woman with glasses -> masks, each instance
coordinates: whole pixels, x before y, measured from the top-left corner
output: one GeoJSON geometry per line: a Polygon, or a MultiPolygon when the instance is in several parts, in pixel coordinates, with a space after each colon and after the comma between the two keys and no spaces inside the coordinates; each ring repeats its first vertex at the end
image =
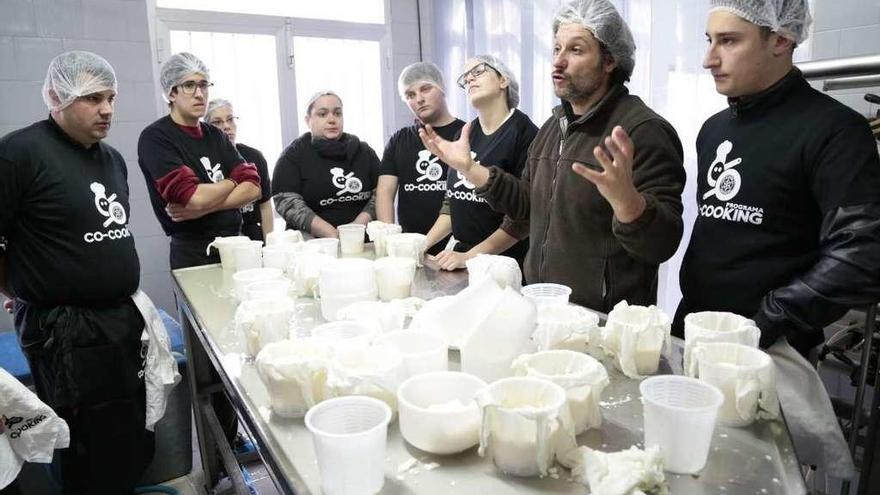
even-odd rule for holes
{"type": "Polygon", "coordinates": [[[340,97],[332,91],[323,91],[315,94],[307,103],[305,120],[310,130],[292,142],[284,151],[277,162],[272,179],[276,210],[285,220],[288,228],[308,232],[317,237],[338,237],[336,227],[343,224],[354,223],[366,224],[375,218],[375,192],[380,162],[375,152],[370,146],[353,135],[343,132],[343,105],[340,97]]]}
{"type": "Polygon", "coordinates": [[[242,234],[246,235],[253,240],[264,240],[273,229],[273,213],[271,203],[271,190],[270,179],[266,159],[260,151],[236,141],[238,117],[234,113],[232,103],[224,99],[214,99],[209,102],[206,115],[204,120],[221,130],[236,148],[246,162],[254,164],[260,177],[261,185],[261,197],[255,201],[241,207],[242,221],[242,234]]]}
{"type": "MultiPolygon", "coordinates": [[[[458,85],[467,92],[470,102],[478,112],[478,117],[461,130],[462,134],[469,132],[469,142],[476,161],[494,164],[511,173],[520,175],[526,162],[527,150],[538,130],[529,117],[516,108],[519,101],[519,86],[511,71],[496,57],[489,55],[479,55],[467,61],[463,73],[457,80],[458,85]]],[[[496,212],[476,194],[475,186],[454,170],[450,170],[447,179],[447,203],[428,235],[427,243],[429,247],[443,239],[451,232],[456,242],[452,250],[444,250],[434,258],[442,269],[449,270],[464,268],[467,260],[479,254],[499,254],[512,257],[521,265],[529,244],[517,236],[517,232],[527,232],[522,226],[502,224],[505,215],[496,212]]]]}

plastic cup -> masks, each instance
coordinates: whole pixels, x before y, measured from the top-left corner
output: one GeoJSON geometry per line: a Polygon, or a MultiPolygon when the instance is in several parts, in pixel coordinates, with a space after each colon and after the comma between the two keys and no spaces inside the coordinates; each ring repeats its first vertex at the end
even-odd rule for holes
{"type": "Polygon", "coordinates": [[[648,378],[642,381],[639,388],[643,399],[645,447],[660,446],[666,470],[677,474],[696,474],[705,466],[719,410],[724,400],[722,392],[715,386],[693,378],[670,375],[661,375],[648,378]]]}
{"type": "Polygon", "coordinates": [[[262,267],[262,241],[250,241],[233,245],[232,252],[235,263],[235,272],[262,267]]]}
{"type": "Polygon", "coordinates": [[[384,484],[384,464],[387,439],[387,427],[392,415],[391,410],[384,402],[373,398],[360,396],[349,396],[327,400],[311,408],[305,416],[305,425],[312,434],[319,469],[322,479],[322,491],[328,495],[361,495],[379,492],[384,484]]]}
{"type": "Polygon", "coordinates": [[[448,370],[448,352],[447,345],[444,339],[438,335],[430,333],[411,330],[401,330],[383,334],[376,338],[374,345],[386,345],[396,348],[403,357],[408,377],[424,373],[448,370]]]}
{"type": "Polygon", "coordinates": [[[306,241],[307,244],[317,246],[322,253],[329,255],[335,258],[339,257],[338,251],[339,243],[339,239],[335,238],[317,238],[306,241]]]}
{"type": "Polygon", "coordinates": [[[365,225],[361,224],[345,224],[337,227],[337,230],[342,254],[358,254],[363,252],[364,246],[365,225]]]}
{"type": "Polygon", "coordinates": [[[569,301],[569,297],[572,291],[569,287],[564,285],[551,283],[539,283],[527,285],[521,289],[522,295],[531,300],[537,306],[567,305],[569,301]]]}
{"type": "Polygon", "coordinates": [[[416,266],[415,260],[411,258],[393,257],[385,257],[377,259],[374,264],[376,281],[378,288],[379,298],[385,301],[410,297],[413,281],[415,276],[416,266]]]}

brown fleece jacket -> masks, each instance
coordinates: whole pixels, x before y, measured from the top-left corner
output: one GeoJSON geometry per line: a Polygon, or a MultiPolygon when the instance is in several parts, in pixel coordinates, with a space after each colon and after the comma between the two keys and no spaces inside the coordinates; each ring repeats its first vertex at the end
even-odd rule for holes
{"type": "Polygon", "coordinates": [[[476,191],[495,209],[507,215],[501,228],[519,238],[530,237],[529,251],[523,264],[527,283],[550,282],[565,284],[573,289],[571,301],[605,313],[623,298],[633,304],[654,304],[656,300],[658,266],[675,253],[683,232],[681,195],[685,181],[682,147],[674,128],[621,85],[617,85],[587,114],[572,121],[571,106],[566,102],[555,108],[552,117],[544,124],[530,147],[526,166],[520,179],[491,166],[489,181],[476,191]],[[614,218],[612,208],[594,185],[571,170],[573,161],[600,166],[592,151],[618,125],[622,126],[634,143],[633,182],[645,199],[647,206],[643,214],[633,222],[624,225],[614,218]]]}

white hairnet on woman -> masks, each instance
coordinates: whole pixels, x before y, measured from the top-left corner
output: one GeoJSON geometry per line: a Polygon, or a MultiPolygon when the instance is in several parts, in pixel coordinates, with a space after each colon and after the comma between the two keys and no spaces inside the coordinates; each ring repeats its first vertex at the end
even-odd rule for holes
{"type": "Polygon", "coordinates": [[[582,25],[585,29],[589,30],[613,58],[624,76],[623,81],[628,80],[632,74],[635,62],[634,58],[635,44],[631,31],[612,3],[607,0],[576,0],[563,5],[557,13],[553,22],[553,34],[557,32],[561,24],[570,23],[582,25]]]}
{"type": "Polygon", "coordinates": [[[498,58],[491,55],[485,54],[472,57],[471,59],[483,62],[490,66],[508,80],[507,97],[508,108],[512,109],[517,108],[520,100],[518,81],[510,69],[498,58]]]}
{"type": "Polygon", "coordinates": [[[808,37],[808,28],[812,20],[809,11],[809,7],[806,0],[710,0],[710,11],[722,10],[730,12],[760,27],[767,27],[773,32],[800,44],[808,37]]]}
{"type": "Polygon", "coordinates": [[[405,100],[405,92],[411,86],[417,83],[429,83],[437,87],[445,93],[444,80],[441,72],[435,64],[428,62],[416,62],[404,68],[401,72],[398,81],[398,90],[401,98],[405,100]]]}
{"type": "Polygon", "coordinates": [[[210,73],[205,63],[196,56],[191,53],[185,52],[181,52],[173,55],[163,64],[160,70],[160,81],[163,91],[163,95],[167,100],[173,88],[182,82],[189,76],[195,74],[200,74],[210,80],[210,73]]]}
{"type": "Polygon", "coordinates": [[[115,73],[112,67],[105,59],[94,53],[83,51],[70,51],[57,56],[51,61],[47,72],[42,91],[43,99],[50,111],[59,111],[71,104],[78,97],[107,90],[117,91],[117,83],[115,73]]]}
{"type": "Polygon", "coordinates": [[[210,120],[211,114],[215,111],[219,109],[224,107],[233,108],[231,102],[226,99],[218,98],[212,100],[209,102],[205,116],[205,121],[210,120]]]}

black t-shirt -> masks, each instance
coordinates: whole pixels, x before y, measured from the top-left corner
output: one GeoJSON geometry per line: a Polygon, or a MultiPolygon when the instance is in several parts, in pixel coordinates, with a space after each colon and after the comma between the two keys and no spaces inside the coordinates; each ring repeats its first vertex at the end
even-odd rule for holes
{"type": "Polygon", "coordinates": [[[307,205],[321,218],[334,226],[350,223],[361,213],[372,196],[378,179],[379,163],[378,157],[368,144],[349,134],[344,134],[337,140],[312,140],[311,133],[307,133],[291,143],[283,152],[276,165],[272,180],[274,194],[289,192],[302,195],[307,205]]]}
{"type": "Polygon", "coordinates": [[[10,286],[19,298],[37,305],[93,305],[120,301],[134,293],[139,285],[139,262],[133,238],[128,228],[130,213],[126,165],[120,153],[102,141],[87,149],[71,139],[51,118],[13,132],[0,139],[0,237],[7,238],[8,275],[10,286]]]}
{"type": "MultiPolygon", "coordinates": [[[[488,136],[484,134],[477,118],[471,123],[470,144],[476,160],[485,166],[494,165],[516,176],[520,176],[526,161],[528,148],[537,133],[537,128],[525,114],[515,109],[512,114],[495,132],[488,136]]],[[[493,210],[484,199],[477,196],[474,191],[476,186],[465,179],[463,175],[456,171],[449,171],[447,183],[447,197],[449,201],[453,235],[458,242],[455,251],[466,251],[477,245],[491,235],[501,225],[504,215],[493,210]]],[[[516,258],[521,264],[528,247],[527,239],[519,242],[502,254],[516,258]]]]}
{"type": "Polygon", "coordinates": [[[819,258],[823,217],[839,207],[880,202],[880,177],[877,152],[864,118],[835,100],[811,88],[798,71],[793,71],[775,87],[741,108],[735,106],[710,117],[703,126],[697,138],[697,216],[680,275],[683,297],[676,319],[678,324],[686,313],[709,310],[728,311],[751,317],[758,312],[761,301],[768,292],[787,285],[814,265],[819,258]]]}
{"type": "MultiPolygon", "coordinates": [[[[418,126],[414,125],[401,129],[390,138],[383,154],[380,175],[392,175],[398,178],[398,198],[397,215],[404,232],[427,233],[436,221],[446,192],[448,166],[425,148],[418,134],[418,126]]],[[[456,119],[452,123],[433,129],[445,140],[453,140],[464,125],[464,121],[456,119]]]]}
{"type": "Polygon", "coordinates": [[[243,222],[243,229],[248,226],[257,226],[261,224],[261,218],[259,206],[271,198],[271,183],[267,163],[265,158],[259,150],[240,143],[236,143],[235,147],[246,162],[255,164],[261,181],[261,198],[247,205],[241,207],[241,211],[243,222]]]}
{"type": "Polygon", "coordinates": [[[142,131],[138,143],[138,162],[147,183],[147,188],[155,214],[167,235],[186,239],[212,239],[217,236],[237,234],[240,230],[242,219],[239,209],[231,209],[214,212],[192,220],[173,222],[165,211],[167,203],[158,192],[156,182],[174,172],[183,165],[191,169],[203,184],[216,183],[230,176],[232,169],[245,161],[221,130],[211,125],[200,122],[202,137],[194,137],[183,130],[167,115],[151,124],[142,131]]]}

